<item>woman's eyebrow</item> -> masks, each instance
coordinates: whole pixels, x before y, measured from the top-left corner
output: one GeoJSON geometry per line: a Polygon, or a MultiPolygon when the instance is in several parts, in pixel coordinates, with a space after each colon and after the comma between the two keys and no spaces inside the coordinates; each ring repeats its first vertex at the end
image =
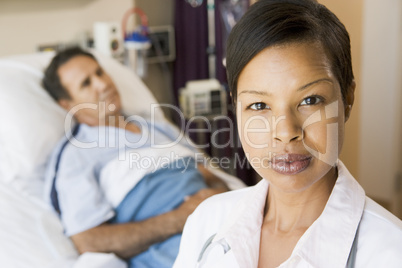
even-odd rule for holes
{"type": "MultiPolygon", "coordinates": [[[[333,81],[331,79],[327,78],[323,78],[314,81],[302,86],[301,87],[297,89],[297,91],[301,91],[315,84],[322,82],[328,82],[332,84],[333,84],[333,81]]],[[[263,96],[270,96],[271,94],[270,92],[254,90],[244,90],[238,94],[240,95],[244,93],[249,94],[251,94],[263,96]]]]}
{"type": "Polygon", "coordinates": [[[321,78],[323,79],[319,79],[309,83],[303,86],[298,89],[297,90],[297,91],[301,91],[315,84],[322,82],[328,82],[332,84],[333,84],[333,81],[331,79],[327,78],[321,78]]]}
{"type": "Polygon", "coordinates": [[[239,95],[240,95],[244,93],[258,95],[265,96],[269,96],[272,94],[270,93],[265,91],[249,90],[245,90],[239,93],[239,95]]]}

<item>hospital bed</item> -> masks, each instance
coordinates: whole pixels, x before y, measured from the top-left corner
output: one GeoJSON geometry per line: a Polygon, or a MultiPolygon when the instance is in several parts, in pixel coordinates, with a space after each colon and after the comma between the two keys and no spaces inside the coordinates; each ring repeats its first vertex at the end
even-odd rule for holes
{"type": "MultiPolygon", "coordinates": [[[[62,226],[58,217],[44,200],[43,181],[45,166],[50,153],[57,142],[71,126],[63,124],[67,113],[56,104],[41,86],[42,72],[54,55],[50,52],[0,58],[0,112],[1,118],[0,125],[0,253],[1,267],[26,268],[45,267],[126,267],[124,263],[112,254],[92,253],[86,253],[80,256],[77,252],[69,238],[64,235],[62,226]]],[[[123,111],[127,115],[139,115],[150,118],[151,113],[150,104],[157,102],[150,91],[135,74],[114,60],[95,53],[103,68],[110,74],[119,90],[122,100],[123,111]]],[[[233,189],[245,186],[240,180],[217,169],[211,169],[219,176],[233,189]]],[[[155,117],[159,120],[167,121],[160,109],[155,109],[155,117]]]]}

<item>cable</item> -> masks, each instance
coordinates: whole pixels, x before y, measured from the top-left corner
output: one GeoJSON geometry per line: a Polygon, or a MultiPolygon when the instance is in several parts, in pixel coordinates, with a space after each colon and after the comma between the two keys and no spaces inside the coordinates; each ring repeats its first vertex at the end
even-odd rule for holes
{"type": "Polygon", "coordinates": [[[148,31],[148,18],[147,16],[142,9],[134,7],[126,11],[123,17],[122,24],[123,41],[126,37],[126,27],[128,19],[131,14],[136,14],[140,16],[141,22],[141,34],[143,35],[147,35],[148,31]]]}

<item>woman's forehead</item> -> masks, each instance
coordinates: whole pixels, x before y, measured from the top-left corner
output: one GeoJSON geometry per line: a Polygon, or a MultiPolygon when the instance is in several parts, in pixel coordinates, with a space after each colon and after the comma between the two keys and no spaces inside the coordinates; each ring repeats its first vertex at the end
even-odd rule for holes
{"type": "Polygon", "coordinates": [[[265,49],[255,56],[245,67],[240,74],[238,82],[238,88],[237,95],[241,95],[241,91],[268,87],[277,88],[285,87],[299,88],[314,81],[326,79],[330,81],[337,81],[331,71],[329,60],[321,46],[310,43],[300,43],[291,45],[270,47],[265,49]]]}

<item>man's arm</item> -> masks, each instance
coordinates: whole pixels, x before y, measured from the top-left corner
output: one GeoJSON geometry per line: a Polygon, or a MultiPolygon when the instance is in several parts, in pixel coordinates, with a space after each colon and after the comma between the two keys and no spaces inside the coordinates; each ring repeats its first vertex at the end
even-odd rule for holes
{"type": "Polygon", "coordinates": [[[174,235],[182,232],[185,223],[187,218],[202,201],[216,193],[210,189],[203,189],[196,194],[187,198],[183,204],[178,208],[172,211],[148,219],[143,221],[120,224],[110,224],[106,223],[80,233],[70,236],[80,254],[81,253],[88,252],[112,252],[124,259],[130,258],[146,250],[152,245],[156,243],[161,242],[174,235]]]}

